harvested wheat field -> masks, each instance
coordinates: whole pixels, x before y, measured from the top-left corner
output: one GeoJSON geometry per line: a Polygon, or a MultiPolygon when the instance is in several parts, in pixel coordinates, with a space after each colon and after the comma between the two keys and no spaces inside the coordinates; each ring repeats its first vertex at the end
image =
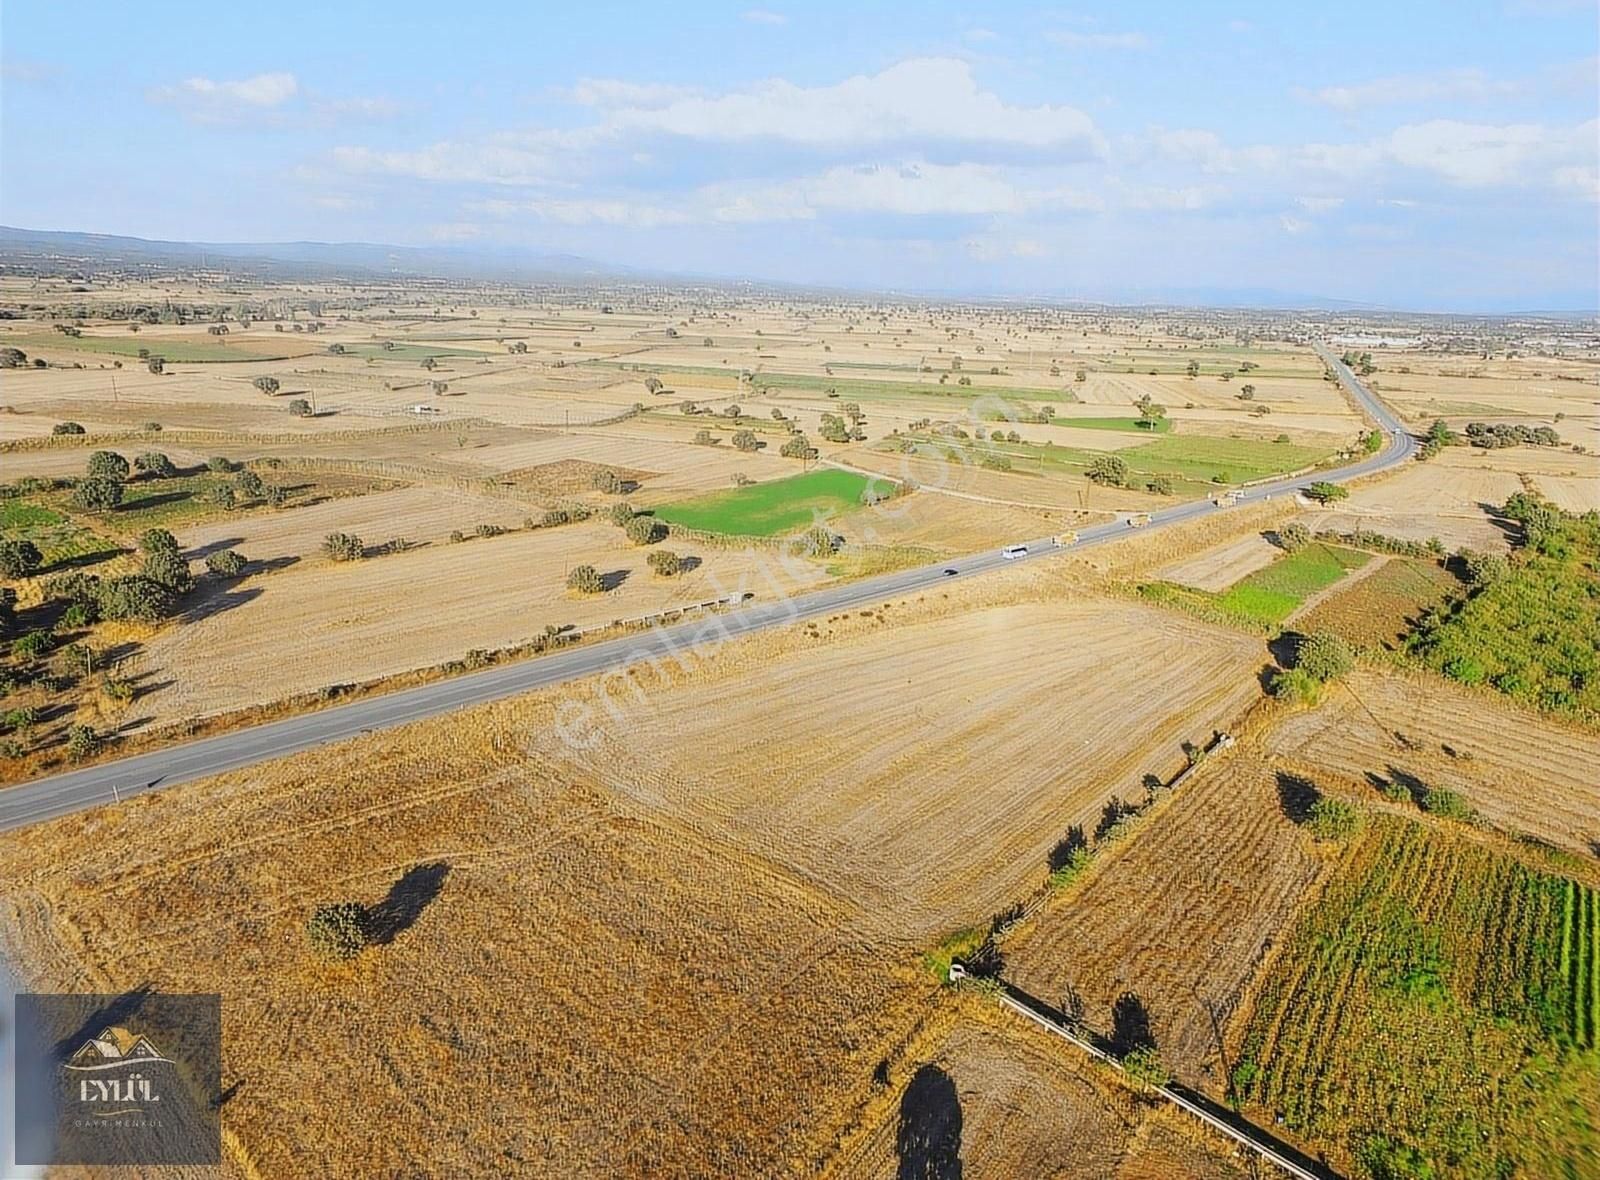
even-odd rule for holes
{"type": "Polygon", "coordinates": [[[571,762],[647,807],[757,853],[842,896],[858,899],[914,941],[987,917],[1043,878],[1047,853],[1072,824],[1091,824],[1110,795],[1134,798],[1144,774],[1170,775],[1183,763],[1182,742],[1205,742],[1256,698],[1265,651],[1258,639],[1205,627],[1151,608],[1104,600],[993,606],[918,622],[899,608],[862,611],[830,642],[834,619],[797,629],[791,645],[815,644],[779,660],[754,657],[762,648],[735,648],[708,661],[692,682],[652,688],[610,683],[582,742],[565,743],[552,733],[539,748],[571,762]]]}
{"type": "Polygon", "coordinates": [[[1514,493],[1525,489],[1517,473],[1482,460],[1482,453],[1447,447],[1436,459],[1404,468],[1397,474],[1375,481],[1356,490],[1335,509],[1312,511],[1298,518],[1312,530],[1331,529],[1344,533],[1362,529],[1422,542],[1436,536],[1451,550],[1464,547],[1489,551],[1506,551],[1508,532],[1494,520],[1493,511],[1514,493]]]}
{"type": "Polygon", "coordinates": [[[878,1120],[825,1171],[830,1180],[888,1180],[892,1177],[996,1177],[1194,1180],[1241,1180],[1252,1172],[1239,1150],[1169,1104],[1140,1099],[1111,1073],[1074,1047],[1052,1037],[1013,1014],[977,997],[948,997],[907,1060],[903,1060],[889,1092],[875,1100],[868,1117],[878,1120]]]}
{"type": "Polygon", "coordinates": [[[877,953],[851,904],[697,833],[648,819],[569,767],[520,759],[500,737],[549,724],[549,698],[498,706],[335,747],[13,833],[0,847],[0,954],[21,965],[31,989],[220,991],[225,1015],[223,1085],[233,1093],[223,1112],[232,1176],[406,1175],[424,1161],[430,1175],[772,1176],[811,1173],[833,1144],[830,1129],[925,1003],[934,981],[877,953]],[[315,905],[349,899],[373,906],[374,945],[349,965],[314,956],[303,928],[315,905]],[[313,1136],[285,1131],[310,1126],[339,1130],[313,1136]]]}
{"type": "Polygon", "coordinates": [[[1213,592],[1223,591],[1245,576],[1271,564],[1284,551],[1257,532],[1252,532],[1233,540],[1227,541],[1157,571],[1154,578],[1213,592]]]}
{"type": "Polygon", "coordinates": [[[1330,772],[1370,796],[1373,789],[1391,783],[1418,793],[1428,787],[1456,790],[1493,825],[1529,835],[1590,858],[1600,853],[1600,734],[1548,719],[1495,698],[1422,673],[1413,678],[1358,670],[1317,709],[1289,714],[1271,733],[1267,744],[1273,755],[1300,766],[1321,784],[1330,772]]]}
{"type": "MultiPolygon", "coordinates": [[[[173,682],[138,701],[141,714],[158,723],[222,712],[340,683],[355,683],[460,659],[470,650],[517,646],[541,635],[547,627],[588,627],[717,598],[741,589],[770,597],[771,589],[758,575],[772,564],[768,552],[703,547],[673,539],[664,546],[699,563],[672,579],[655,576],[646,565],[649,549],[631,545],[618,528],[592,522],[419,548],[337,564],[317,553],[266,579],[247,579],[196,604],[189,622],[162,632],[139,659],[153,680],[173,682]],[[564,588],[567,569],[593,564],[611,590],[578,597],[564,588]]],[[[827,576],[820,567],[791,562],[783,568],[785,592],[820,584],[827,576]]],[[[406,534],[397,520],[393,532],[364,535],[369,546],[406,534]]]]}
{"type": "Polygon", "coordinates": [[[357,534],[375,545],[398,536],[414,542],[443,542],[453,530],[469,534],[478,523],[513,529],[527,516],[527,507],[510,501],[433,488],[409,487],[362,496],[341,498],[287,511],[242,515],[184,530],[178,538],[191,557],[198,559],[220,549],[237,548],[251,560],[280,562],[287,557],[318,561],[325,536],[337,531],[357,534]]]}
{"type": "Polygon", "coordinates": [[[1282,808],[1277,770],[1255,752],[1241,748],[1210,763],[1108,854],[1100,853],[1088,878],[1049,903],[1002,943],[1007,980],[1047,1003],[1061,1007],[1070,990],[1081,1001],[1086,1025],[1109,1037],[1117,1032],[1112,1009],[1126,996],[1135,997],[1148,1015],[1155,1044],[1175,1076],[1218,1099],[1224,1097],[1226,1074],[1219,1055],[1219,1039],[1258,963],[1314,888],[1324,863],[1282,808]]]}

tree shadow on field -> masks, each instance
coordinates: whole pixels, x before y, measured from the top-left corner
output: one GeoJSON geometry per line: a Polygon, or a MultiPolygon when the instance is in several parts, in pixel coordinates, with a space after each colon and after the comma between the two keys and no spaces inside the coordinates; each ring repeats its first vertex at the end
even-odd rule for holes
{"type": "Polygon", "coordinates": [[[602,590],[607,592],[617,589],[628,579],[630,571],[623,569],[608,572],[600,575],[602,590]]]}
{"type": "Polygon", "coordinates": [[[1409,801],[1420,806],[1429,789],[1427,784],[1415,775],[1391,764],[1386,767],[1387,777],[1372,771],[1365,772],[1365,777],[1369,784],[1390,800],[1397,802],[1409,801]]]}
{"type": "Polygon", "coordinates": [[[1150,1014],[1139,995],[1128,990],[1118,997],[1112,1008],[1112,1029],[1110,1037],[1110,1047],[1119,1058],[1139,1049],[1155,1049],[1156,1042],[1152,1027],[1150,1014]]]}
{"type": "Polygon", "coordinates": [[[1055,872],[1068,866],[1071,862],[1073,855],[1079,851],[1087,849],[1088,843],[1083,827],[1079,825],[1072,825],[1066,835],[1054,845],[1047,855],[1047,867],[1049,871],[1055,872]]]}
{"type": "Polygon", "coordinates": [[[107,1028],[125,1024],[143,1008],[146,1000],[154,991],[152,985],[145,983],[120,994],[85,1018],[74,1031],[57,1040],[52,1047],[52,1055],[56,1061],[64,1061],[91,1037],[97,1037],[107,1028]]]}
{"type": "Polygon", "coordinates": [[[963,1117],[958,1092],[951,1077],[938,1066],[927,1064],[918,1069],[902,1096],[896,1139],[898,1161],[897,1180],[961,1180],[964,1171],[960,1156],[963,1117]]]}
{"type": "Polygon", "coordinates": [[[1502,514],[1501,505],[1479,501],[1477,506],[1494,526],[1501,530],[1509,540],[1515,540],[1522,536],[1523,526],[1518,522],[1502,514]]]}
{"type": "Polygon", "coordinates": [[[373,943],[383,945],[390,943],[416,922],[426,908],[438,897],[451,866],[444,862],[433,862],[411,867],[392,885],[386,897],[367,911],[367,934],[373,943]]]}
{"type": "Polygon", "coordinates": [[[1314,806],[1320,797],[1320,793],[1314,782],[1301,776],[1279,771],[1276,775],[1277,791],[1280,807],[1285,817],[1295,824],[1302,824],[1309,819],[1314,806]]]}
{"type": "Polygon", "coordinates": [[[182,614],[182,622],[193,623],[217,616],[244,605],[260,596],[263,592],[258,586],[244,589],[227,589],[212,593],[202,593],[192,598],[188,607],[182,614]]]}
{"type": "Polygon", "coordinates": [[[213,553],[224,551],[244,543],[244,539],[239,537],[230,537],[199,546],[185,552],[184,556],[189,560],[193,561],[197,560],[202,561],[213,553]]]}
{"type": "Polygon", "coordinates": [[[680,558],[680,573],[688,573],[699,568],[703,563],[703,559],[697,556],[689,555],[680,558]]]}

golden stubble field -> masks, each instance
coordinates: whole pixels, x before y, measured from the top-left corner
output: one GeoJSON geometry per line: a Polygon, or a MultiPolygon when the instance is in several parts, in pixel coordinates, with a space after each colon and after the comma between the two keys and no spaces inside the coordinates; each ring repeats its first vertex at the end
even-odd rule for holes
{"type": "MultiPolygon", "coordinates": [[[[1015,604],[960,614],[962,599],[906,604],[898,627],[862,614],[731,643],[692,666],[618,678],[482,707],[37,826],[0,841],[0,946],[35,988],[218,990],[224,994],[226,1130],[235,1175],[400,1173],[426,1160],[429,1171],[745,1176],[813,1174],[870,1114],[877,1073],[905,1079],[924,1061],[907,1046],[938,986],[916,963],[930,933],[949,920],[973,921],[1043,875],[1043,849],[1113,790],[1178,761],[1177,740],[1204,736],[1255,693],[1256,644],[1115,602],[1039,603],[1036,574],[1001,584],[1015,604]],[[329,965],[310,954],[302,927],[315,904],[348,898],[377,908],[379,943],[351,965],[329,965]],[[593,772],[574,704],[611,724],[603,699],[620,706],[604,774],[593,772]],[[1043,643],[1059,653],[1041,677],[1024,667],[1043,643]],[[1151,667],[1162,644],[1182,647],[1188,658],[1151,667]]],[[[1055,1150],[1040,1136],[1011,1147],[1011,1115],[1064,1085],[1090,1104],[1081,1118],[1110,1144],[1119,1135],[1115,1099],[1101,1084],[1055,1080],[1042,1050],[1014,1069],[1002,1049],[980,1057],[977,1076],[1031,1087],[1036,1100],[997,1093],[997,1124],[974,1111],[974,1158],[1025,1159],[1055,1150]]],[[[1178,1129],[1140,1117],[1122,1126],[1135,1160],[1189,1159],[1178,1129]]]]}
{"type": "Polygon", "coordinates": [[[975,607],[919,621],[916,606],[876,608],[800,628],[798,649],[781,660],[755,658],[759,647],[739,647],[715,658],[690,683],[649,689],[614,682],[581,703],[567,732],[542,734],[540,749],[575,765],[651,810],[748,848],[836,894],[860,900],[919,943],[953,927],[985,919],[1044,878],[1047,851],[1076,823],[1091,827],[1109,797],[1140,798],[1144,775],[1168,776],[1183,764],[1182,742],[1204,743],[1256,698],[1267,654],[1259,639],[1209,629],[1151,608],[1093,599],[975,607]]]}
{"type": "MultiPolygon", "coordinates": [[[[802,561],[778,564],[770,551],[706,546],[674,539],[645,549],[629,542],[620,529],[599,520],[452,543],[435,541],[414,549],[355,562],[333,563],[319,549],[324,521],[312,529],[274,529],[277,549],[295,545],[301,560],[275,573],[214,590],[193,607],[193,619],[162,630],[139,656],[139,671],[162,686],[139,700],[135,710],[155,723],[224,712],[338,684],[357,683],[460,659],[470,650],[514,647],[542,636],[547,627],[580,629],[747,592],[773,597],[775,576],[784,593],[806,590],[828,579],[824,567],[802,561]],[[664,579],[647,568],[648,553],[665,547],[697,563],[684,574],[664,579]],[[609,588],[600,594],[578,595],[566,589],[567,572],[582,564],[594,565],[609,588]]],[[[361,539],[374,546],[399,536],[420,541],[405,516],[375,518],[361,539]]],[[[487,515],[469,504],[472,520],[449,512],[463,531],[487,515]]]]}

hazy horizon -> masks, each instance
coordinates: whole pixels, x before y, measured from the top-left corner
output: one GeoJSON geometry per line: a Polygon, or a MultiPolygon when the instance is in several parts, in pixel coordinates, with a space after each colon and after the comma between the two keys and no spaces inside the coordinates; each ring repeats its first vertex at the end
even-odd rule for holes
{"type": "Polygon", "coordinates": [[[1249,4],[1174,6],[1152,3],[1078,10],[930,5],[914,27],[877,6],[711,7],[668,13],[599,6],[564,15],[558,44],[547,21],[509,6],[448,13],[343,5],[307,27],[196,7],[101,13],[88,34],[67,10],[28,4],[6,6],[0,222],[34,228],[184,242],[314,242],[532,250],[648,272],[862,290],[1106,300],[1172,292],[1267,293],[1417,311],[1591,311],[1597,306],[1596,19],[1590,5],[1544,0],[1473,6],[1356,7],[1334,18],[1249,4]],[[1345,30],[1382,30],[1331,56],[1345,30]]]}

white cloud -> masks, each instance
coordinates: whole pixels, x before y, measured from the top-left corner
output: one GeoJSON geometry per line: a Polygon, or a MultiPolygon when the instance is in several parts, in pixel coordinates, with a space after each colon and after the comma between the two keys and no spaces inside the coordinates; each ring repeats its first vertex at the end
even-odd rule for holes
{"type": "Polygon", "coordinates": [[[1341,111],[1350,111],[1379,106],[1433,102],[1478,102],[1515,96],[1528,90],[1523,82],[1495,79],[1479,69],[1456,69],[1441,72],[1390,76],[1355,85],[1327,87],[1313,91],[1297,90],[1297,95],[1309,101],[1341,111]]]}
{"type": "Polygon", "coordinates": [[[432,181],[530,186],[545,183],[565,171],[548,150],[530,146],[520,137],[509,134],[474,143],[442,142],[411,151],[380,151],[364,147],[340,146],[331,151],[332,162],[344,172],[408,177],[432,181]]]}
{"type": "Polygon", "coordinates": [[[1028,187],[1019,183],[1007,170],[980,164],[941,165],[922,162],[833,167],[815,176],[756,186],[721,186],[703,191],[716,220],[741,222],[813,219],[820,214],[881,214],[901,216],[959,216],[1088,211],[1103,207],[1099,198],[1064,187],[1028,187]]]}
{"type": "Polygon", "coordinates": [[[222,120],[270,111],[294,99],[299,93],[299,84],[295,74],[284,72],[261,73],[245,79],[220,81],[200,76],[190,77],[177,84],[156,88],[148,94],[152,101],[177,107],[188,117],[201,121],[222,120]]]}
{"type": "Polygon", "coordinates": [[[493,200],[468,204],[468,211],[500,217],[528,214],[542,221],[568,226],[603,225],[620,228],[649,229],[685,224],[696,219],[689,211],[659,204],[624,199],[590,198],[569,199],[538,198],[526,201],[493,200]]]}
{"type": "Polygon", "coordinates": [[[813,148],[874,146],[895,143],[958,143],[1063,152],[1086,158],[1103,152],[1103,142],[1088,114],[1066,106],[1014,107],[978,85],[968,63],[950,58],[919,58],[902,62],[874,75],[855,76],[833,85],[805,88],[779,78],[723,96],[683,98],[663,106],[612,111],[610,129],[614,133],[662,133],[709,141],[744,142],[766,139],[813,148]]]}
{"type": "Polygon", "coordinates": [[[1313,228],[1311,223],[1284,213],[1279,218],[1279,223],[1284,232],[1294,236],[1302,235],[1313,228]]]}
{"type": "Polygon", "coordinates": [[[368,199],[354,197],[342,194],[324,194],[312,198],[312,204],[332,211],[343,212],[367,210],[373,208],[373,203],[368,199]]]}
{"type": "Polygon", "coordinates": [[[395,100],[381,96],[359,96],[337,99],[320,99],[315,103],[317,114],[335,120],[357,120],[380,121],[397,117],[405,110],[404,105],[395,100]]]}
{"type": "Polygon", "coordinates": [[[567,92],[567,97],[581,105],[605,108],[624,107],[656,108],[699,93],[695,88],[673,84],[639,83],[617,79],[583,78],[567,92]]]}
{"type": "Polygon", "coordinates": [[[1552,182],[1572,168],[1592,164],[1596,154],[1598,122],[1592,121],[1571,130],[1532,124],[1496,125],[1469,124],[1452,120],[1437,120],[1400,127],[1389,136],[1385,146],[1388,156],[1402,166],[1427,171],[1464,188],[1552,182]]]}
{"type": "Polygon", "coordinates": [[[1320,215],[1337,210],[1345,204],[1345,198],[1341,197],[1313,196],[1302,196],[1297,198],[1297,204],[1308,213],[1320,215]]]}
{"type": "Polygon", "coordinates": [[[740,14],[746,22],[771,26],[781,26],[788,23],[788,17],[783,14],[763,9],[749,9],[740,14]]]}
{"type": "Polygon", "coordinates": [[[1149,43],[1144,34],[1137,32],[1113,33],[1081,33],[1073,31],[1053,31],[1046,34],[1047,38],[1060,46],[1071,49],[1129,50],[1138,51],[1149,48],[1149,43]]]}
{"type": "Polygon", "coordinates": [[[992,42],[999,39],[999,34],[992,30],[980,27],[974,27],[965,31],[962,35],[965,40],[975,44],[992,42]]]}

